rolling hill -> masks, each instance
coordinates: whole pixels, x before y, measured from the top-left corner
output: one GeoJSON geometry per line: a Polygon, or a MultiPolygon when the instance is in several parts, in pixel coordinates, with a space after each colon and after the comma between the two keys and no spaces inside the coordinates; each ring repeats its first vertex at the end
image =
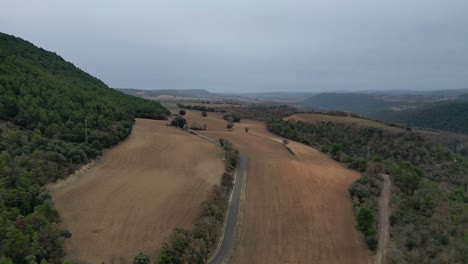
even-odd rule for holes
{"type": "Polygon", "coordinates": [[[169,112],[158,103],[127,95],[110,88],[101,81],[79,69],[56,54],[37,47],[23,39],[0,33],[0,263],[61,263],[63,255],[61,243],[72,234],[56,225],[61,220],[50,199],[50,195],[42,191],[43,185],[69,174],[80,165],[100,155],[103,149],[124,140],[131,132],[135,117],[158,119],[165,119],[169,112]]]}
{"type": "Polygon", "coordinates": [[[198,98],[211,97],[217,96],[216,95],[206,90],[202,89],[173,89],[149,90],[133,89],[124,88],[120,89],[116,89],[126,94],[142,97],[154,97],[163,96],[186,97],[194,97],[198,98]]]}
{"type": "Polygon", "coordinates": [[[454,132],[468,133],[468,94],[459,96],[456,100],[434,103],[425,105],[418,108],[401,111],[382,111],[371,115],[371,117],[382,120],[386,122],[404,124],[416,127],[429,128],[449,131],[454,132]]]}
{"type": "Polygon", "coordinates": [[[322,93],[311,97],[304,101],[304,105],[310,108],[318,110],[337,110],[355,113],[363,115],[367,115],[373,112],[385,110],[390,104],[380,99],[375,96],[366,94],[350,93],[322,93]]]}

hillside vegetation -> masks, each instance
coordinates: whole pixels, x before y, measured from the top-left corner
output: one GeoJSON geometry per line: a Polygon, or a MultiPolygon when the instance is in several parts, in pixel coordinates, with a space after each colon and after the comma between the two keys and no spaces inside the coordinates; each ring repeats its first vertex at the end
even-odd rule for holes
{"type": "Polygon", "coordinates": [[[377,211],[377,201],[380,190],[380,173],[390,174],[393,182],[392,213],[390,218],[391,228],[390,232],[391,246],[387,256],[387,263],[468,263],[468,245],[467,238],[468,214],[467,205],[468,199],[466,195],[467,187],[468,160],[432,143],[418,133],[403,130],[398,132],[371,127],[363,127],[356,124],[325,122],[311,124],[298,121],[277,119],[267,123],[268,129],[281,136],[313,146],[337,160],[348,164],[350,168],[364,172],[364,177],[353,184],[349,191],[355,203],[357,229],[365,234],[369,248],[376,249],[377,211]]]}
{"type": "Polygon", "coordinates": [[[379,99],[374,96],[366,94],[350,93],[323,93],[311,97],[304,101],[304,105],[310,108],[322,110],[337,110],[355,113],[357,114],[366,115],[370,113],[383,110],[387,108],[389,104],[379,99]]]}
{"type": "Polygon", "coordinates": [[[412,126],[437,129],[455,132],[468,133],[468,95],[463,95],[457,100],[435,103],[426,105],[419,108],[409,110],[394,112],[396,111],[385,111],[371,115],[375,118],[388,122],[406,124],[412,126]]]}
{"type": "Polygon", "coordinates": [[[79,165],[99,155],[103,149],[115,144],[124,139],[130,134],[135,117],[143,117],[163,120],[169,112],[158,103],[125,95],[108,87],[101,81],[77,68],[54,53],[36,47],[32,44],[19,38],[0,33],[0,257],[4,256],[16,263],[30,263],[34,260],[43,263],[59,263],[63,255],[61,243],[70,233],[59,228],[59,215],[52,205],[48,194],[43,192],[41,187],[45,184],[67,175],[79,165]]]}

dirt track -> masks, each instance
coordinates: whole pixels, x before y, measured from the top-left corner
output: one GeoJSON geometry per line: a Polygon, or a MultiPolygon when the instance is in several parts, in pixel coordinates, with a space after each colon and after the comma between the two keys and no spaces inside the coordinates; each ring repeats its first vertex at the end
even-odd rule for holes
{"type": "Polygon", "coordinates": [[[385,262],[387,243],[389,235],[389,207],[391,192],[391,183],[389,175],[383,174],[384,180],[381,196],[379,202],[379,219],[378,242],[378,247],[375,258],[375,264],[384,264],[385,262]]]}
{"type": "Polygon", "coordinates": [[[233,142],[249,159],[247,170],[245,206],[243,211],[238,242],[234,250],[231,263],[368,263],[369,259],[367,250],[362,237],[354,228],[354,219],[351,202],[347,190],[348,186],[359,177],[358,173],[349,170],[312,148],[293,142],[288,145],[296,155],[292,155],[280,142],[281,140],[267,131],[263,123],[252,121],[244,121],[236,126],[232,132],[208,131],[201,132],[213,138],[225,137],[233,142]],[[244,132],[244,126],[248,126],[256,135],[244,132]]]}
{"type": "Polygon", "coordinates": [[[222,160],[222,149],[202,139],[171,127],[165,126],[166,121],[155,121],[138,119],[129,139],[106,152],[96,166],[73,182],[57,189],[53,194],[53,199],[66,227],[73,233],[72,238],[66,241],[66,251],[71,258],[82,263],[112,263],[123,263],[122,258],[129,264],[134,256],[141,251],[152,256],[152,261],[164,238],[168,236],[174,227],[185,227],[190,225],[198,215],[201,203],[214,183],[219,183],[224,168],[222,160]]]}

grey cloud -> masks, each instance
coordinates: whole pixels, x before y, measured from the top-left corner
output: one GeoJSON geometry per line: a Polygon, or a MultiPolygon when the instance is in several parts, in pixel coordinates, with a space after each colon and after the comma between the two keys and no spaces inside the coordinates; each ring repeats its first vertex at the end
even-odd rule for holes
{"type": "Polygon", "coordinates": [[[0,1],[4,11],[0,19],[0,31],[22,37],[46,49],[54,51],[114,87],[130,87],[147,89],[202,88],[220,92],[271,91],[289,90],[296,91],[381,89],[444,89],[468,87],[468,1],[402,0],[362,0],[278,1],[274,0],[238,1],[201,0],[197,1],[119,1],[101,0],[63,1],[55,0],[33,1],[0,1]]]}

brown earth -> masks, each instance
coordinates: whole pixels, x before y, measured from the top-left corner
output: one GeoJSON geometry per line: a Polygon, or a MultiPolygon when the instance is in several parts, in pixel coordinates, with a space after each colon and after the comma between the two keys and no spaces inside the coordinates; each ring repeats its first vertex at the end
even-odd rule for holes
{"type": "MultiPolygon", "coordinates": [[[[207,130],[218,130],[229,131],[226,127],[227,121],[223,119],[223,114],[218,112],[207,112],[207,117],[203,117],[201,111],[191,110],[184,110],[186,111],[186,115],[184,117],[187,121],[189,125],[195,123],[202,125],[207,124],[207,130]]],[[[179,110],[171,110],[172,113],[177,114],[179,110]]]]}
{"type": "Polygon", "coordinates": [[[53,199],[65,226],[72,234],[72,238],[66,241],[65,248],[71,259],[81,263],[131,263],[132,257],[141,252],[149,254],[153,261],[162,242],[175,227],[187,227],[193,223],[200,211],[200,205],[205,199],[212,185],[219,182],[224,169],[222,149],[186,132],[165,125],[168,121],[137,120],[130,138],[106,152],[93,168],[68,184],[63,184],[53,191],[53,199]]]}
{"type": "Polygon", "coordinates": [[[288,145],[295,154],[291,154],[281,142],[281,139],[267,131],[264,124],[256,121],[244,120],[235,124],[233,131],[202,131],[201,133],[213,138],[223,137],[232,141],[249,160],[247,167],[244,202],[240,229],[237,242],[231,262],[238,263],[369,263],[369,255],[363,238],[354,228],[355,224],[351,201],[347,189],[352,182],[359,178],[359,174],[346,168],[313,148],[294,142],[288,145]],[[249,127],[249,134],[244,131],[245,126],[249,127]]]}

